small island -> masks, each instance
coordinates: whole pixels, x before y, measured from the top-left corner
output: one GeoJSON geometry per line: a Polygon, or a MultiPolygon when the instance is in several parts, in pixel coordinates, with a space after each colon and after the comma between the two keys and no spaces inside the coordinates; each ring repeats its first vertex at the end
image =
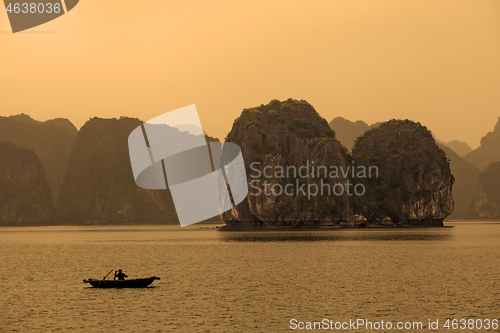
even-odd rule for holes
{"type": "Polygon", "coordinates": [[[249,195],[242,203],[221,216],[227,225],[220,230],[312,228],[376,227],[443,226],[443,221],[453,210],[452,186],[454,181],[446,154],[436,143],[430,131],[419,123],[408,120],[392,120],[378,125],[356,139],[351,153],[338,141],[327,123],[308,102],[289,99],[282,102],[274,100],[268,104],[245,110],[235,121],[226,141],[238,144],[241,148],[246,167],[249,195]]]}

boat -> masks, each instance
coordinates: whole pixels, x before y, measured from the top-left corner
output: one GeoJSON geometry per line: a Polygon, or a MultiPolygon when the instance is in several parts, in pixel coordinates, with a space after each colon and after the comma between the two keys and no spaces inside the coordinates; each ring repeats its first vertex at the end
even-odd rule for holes
{"type": "Polygon", "coordinates": [[[132,279],[120,280],[109,280],[101,279],[103,280],[95,279],[86,279],[82,281],[85,283],[89,283],[92,287],[99,288],[144,288],[150,285],[154,280],[160,280],[160,277],[152,276],[154,277],[132,279]]]}

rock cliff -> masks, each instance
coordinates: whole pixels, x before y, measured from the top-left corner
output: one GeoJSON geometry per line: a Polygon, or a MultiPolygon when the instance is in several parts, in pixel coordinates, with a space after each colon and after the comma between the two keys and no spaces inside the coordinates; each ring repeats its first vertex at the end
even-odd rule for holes
{"type": "Polygon", "coordinates": [[[78,132],[74,125],[69,120],[60,118],[42,122],[34,120],[27,115],[22,114],[17,116],[5,117],[0,117],[0,141],[4,141],[9,142],[19,147],[27,148],[33,150],[37,155],[41,161],[44,170],[52,193],[53,203],[57,202],[63,177],[69,158],[74,140],[78,132]]]}
{"type": "Polygon", "coordinates": [[[452,185],[454,181],[446,155],[436,144],[430,132],[423,125],[407,120],[392,120],[367,132],[356,140],[353,152],[353,157],[357,164],[378,167],[379,176],[366,179],[366,192],[364,196],[354,197],[354,210],[366,216],[369,224],[378,221],[388,216],[395,223],[442,225],[442,220],[452,213],[453,208],[452,185]]]}
{"type": "Polygon", "coordinates": [[[479,189],[467,213],[468,218],[496,218],[500,217],[500,162],[496,162],[489,165],[479,176],[479,189]]]}
{"type": "Polygon", "coordinates": [[[139,119],[123,118],[117,119],[106,119],[94,118],[88,121],[80,130],[75,141],[64,178],[58,207],[63,223],[103,222],[108,223],[132,223],[137,224],[160,223],[174,223],[178,222],[170,192],[165,190],[146,190],[138,187],[135,183],[132,172],[128,151],[128,137],[132,130],[143,123],[139,119]]]}
{"type": "Polygon", "coordinates": [[[53,206],[51,196],[51,192],[40,160],[34,152],[28,149],[18,147],[6,142],[0,142],[0,223],[10,225],[48,224],[53,222],[53,206]]]}
{"type": "Polygon", "coordinates": [[[337,186],[335,193],[333,188],[337,182],[344,187],[348,177],[340,173],[336,178],[329,168],[326,174],[322,168],[318,173],[318,167],[346,167],[349,153],[335,138],[334,132],[330,129],[326,120],[320,116],[307,101],[288,100],[281,102],[275,99],[268,104],[244,110],[234,124],[225,141],[238,144],[241,148],[246,167],[249,194],[245,200],[236,207],[222,216],[229,228],[252,228],[266,226],[316,226],[322,223],[331,223],[348,217],[351,211],[349,196],[337,186]]]}

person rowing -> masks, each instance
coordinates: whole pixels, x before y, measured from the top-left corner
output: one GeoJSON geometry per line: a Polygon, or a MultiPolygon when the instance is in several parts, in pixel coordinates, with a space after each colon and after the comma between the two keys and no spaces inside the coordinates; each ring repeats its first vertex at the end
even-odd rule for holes
{"type": "Polygon", "coordinates": [[[125,280],[125,278],[129,277],[124,273],[123,273],[122,269],[118,269],[118,273],[116,270],[115,272],[115,276],[114,274],[115,279],[118,278],[118,280],[125,280]]]}

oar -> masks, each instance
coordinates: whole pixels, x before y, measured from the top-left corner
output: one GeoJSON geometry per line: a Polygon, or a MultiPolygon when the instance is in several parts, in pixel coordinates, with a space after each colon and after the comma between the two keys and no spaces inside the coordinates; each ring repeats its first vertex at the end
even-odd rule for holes
{"type": "Polygon", "coordinates": [[[99,284],[98,283],[98,287],[106,278],[113,270],[114,269],[110,270],[110,272],[102,279],[104,280],[101,280],[99,284]]]}

